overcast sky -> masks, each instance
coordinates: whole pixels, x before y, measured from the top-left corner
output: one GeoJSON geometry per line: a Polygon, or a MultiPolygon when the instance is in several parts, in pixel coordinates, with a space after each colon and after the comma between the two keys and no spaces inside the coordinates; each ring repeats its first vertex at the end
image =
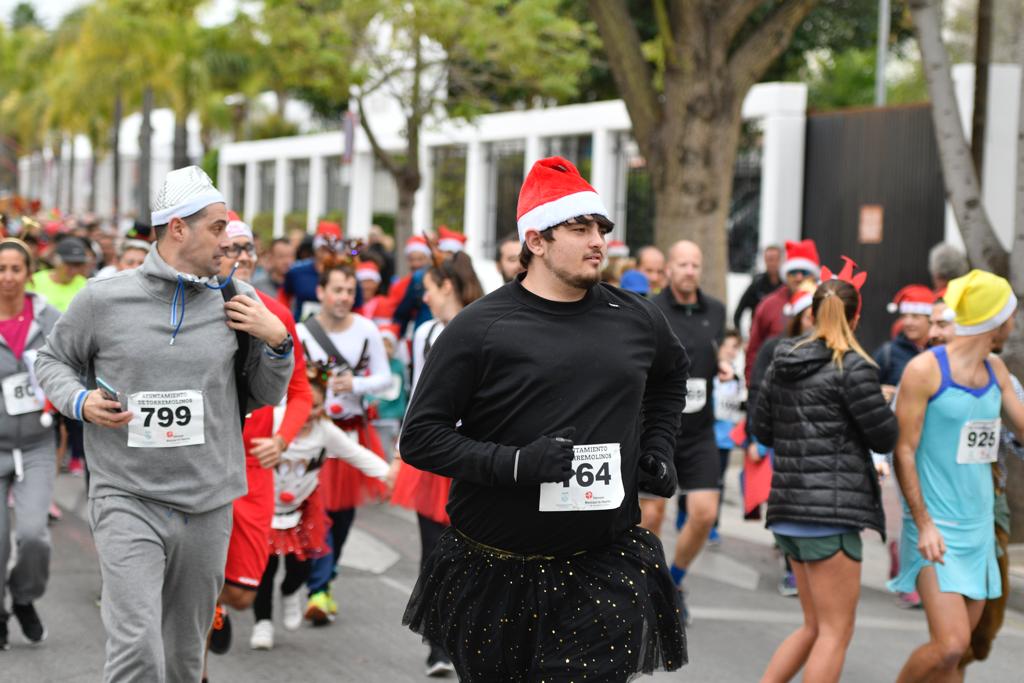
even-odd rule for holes
{"type": "MultiPolygon", "coordinates": [[[[53,28],[68,11],[83,5],[90,4],[88,0],[30,0],[47,28],[53,28]]],[[[203,24],[217,24],[227,22],[234,14],[235,8],[240,4],[240,0],[207,0],[207,6],[202,15],[203,24]]],[[[19,4],[20,0],[0,0],[0,21],[8,25],[13,9],[19,4]]]]}

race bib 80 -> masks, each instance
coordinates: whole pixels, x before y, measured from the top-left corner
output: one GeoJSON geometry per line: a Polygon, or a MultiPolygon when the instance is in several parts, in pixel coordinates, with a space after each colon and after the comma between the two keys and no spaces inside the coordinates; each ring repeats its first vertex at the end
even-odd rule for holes
{"type": "Polygon", "coordinates": [[[556,512],[618,509],[624,497],[624,490],[622,481],[620,443],[574,446],[573,475],[566,483],[545,483],[540,485],[539,512],[556,512]]]}
{"type": "Polygon", "coordinates": [[[28,372],[11,375],[2,380],[2,391],[4,406],[8,415],[12,416],[41,411],[43,407],[43,403],[37,396],[33,387],[28,372]]]}
{"type": "Polygon", "coordinates": [[[199,445],[205,444],[203,394],[199,391],[184,390],[165,392],[139,392],[128,396],[128,410],[134,414],[128,426],[128,447],[165,448],[199,445]]]}

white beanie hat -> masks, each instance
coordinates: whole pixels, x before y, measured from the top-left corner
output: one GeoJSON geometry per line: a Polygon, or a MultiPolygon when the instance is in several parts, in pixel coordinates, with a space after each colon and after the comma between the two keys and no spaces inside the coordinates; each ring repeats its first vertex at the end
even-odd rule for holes
{"type": "Polygon", "coordinates": [[[173,217],[186,218],[215,203],[226,203],[225,198],[214,186],[210,178],[200,167],[194,165],[170,171],[167,175],[155,202],[151,216],[151,226],[167,225],[173,217]]]}

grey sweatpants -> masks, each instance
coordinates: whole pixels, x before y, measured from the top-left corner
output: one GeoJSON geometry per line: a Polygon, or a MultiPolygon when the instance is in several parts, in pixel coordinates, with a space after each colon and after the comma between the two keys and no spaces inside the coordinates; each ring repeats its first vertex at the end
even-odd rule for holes
{"type": "Polygon", "coordinates": [[[232,504],[204,513],[188,515],[159,504],[128,496],[107,496],[90,500],[90,521],[99,558],[103,585],[101,613],[107,636],[104,682],[113,683],[197,683],[201,680],[205,642],[212,623],[216,601],[221,590],[232,521],[232,504]]]}
{"type": "Polygon", "coordinates": [[[0,619],[6,620],[9,616],[5,609],[5,595],[8,590],[14,603],[25,604],[36,601],[43,595],[48,581],[51,549],[48,527],[48,511],[52,496],[56,471],[55,453],[48,439],[45,443],[23,451],[22,456],[24,476],[22,481],[16,481],[13,455],[10,451],[0,452],[0,580],[0,597],[0,619]],[[15,540],[17,547],[17,560],[8,577],[6,571],[10,556],[10,511],[7,505],[9,493],[13,490],[15,508],[15,540]]]}

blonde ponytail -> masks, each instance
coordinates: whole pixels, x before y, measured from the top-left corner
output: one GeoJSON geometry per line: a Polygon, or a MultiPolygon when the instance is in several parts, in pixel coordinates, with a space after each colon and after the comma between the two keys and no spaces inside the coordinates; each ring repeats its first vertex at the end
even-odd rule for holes
{"type": "Polygon", "coordinates": [[[860,301],[859,294],[853,286],[845,282],[834,279],[822,283],[816,291],[812,302],[815,324],[809,335],[800,345],[821,339],[833,353],[833,361],[839,369],[843,370],[843,358],[847,352],[852,350],[874,366],[874,361],[863,349],[857,340],[850,325],[850,321],[856,317],[860,301]]]}

